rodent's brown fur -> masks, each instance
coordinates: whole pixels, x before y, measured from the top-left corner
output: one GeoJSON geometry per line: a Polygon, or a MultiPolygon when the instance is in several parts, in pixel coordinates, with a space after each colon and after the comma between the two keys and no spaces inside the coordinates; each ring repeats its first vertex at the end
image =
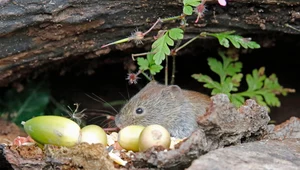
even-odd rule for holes
{"type": "Polygon", "coordinates": [[[154,81],[152,81],[145,86],[141,91],[131,98],[127,104],[121,109],[119,114],[116,115],[115,120],[116,124],[119,128],[123,128],[129,125],[141,125],[145,126],[153,124],[159,124],[163,126],[170,132],[171,136],[182,138],[189,136],[197,127],[197,116],[205,113],[208,106],[210,102],[209,96],[194,91],[184,90],[176,85],[172,85],[166,86],[158,83],[154,81]],[[137,114],[136,111],[139,108],[143,109],[143,113],[137,114]]]}

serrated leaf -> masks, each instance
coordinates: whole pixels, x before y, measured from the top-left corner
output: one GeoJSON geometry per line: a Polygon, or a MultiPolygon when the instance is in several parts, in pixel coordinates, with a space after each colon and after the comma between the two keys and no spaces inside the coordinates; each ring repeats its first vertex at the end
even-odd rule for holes
{"type": "Polygon", "coordinates": [[[240,62],[233,62],[235,63],[230,63],[228,67],[227,66],[226,74],[232,76],[240,72],[241,72],[242,67],[242,63],[240,62]]]}
{"type": "Polygon", "coordinates": [[[165,44],[164,48],[166,48],[170,51],[168,47],[168,45],[171,46],[175,45],[174,44],[174,42],[170,37],[166,36],[165,39],[166,44],[165,44]]]}
{"type": "MultiPolygon", "coordinates": [[[[269,106],[280,106],[280,102],[276,94],[286,94],[289,92],[295,92],[294,89],[283,88],[278,82],[278,80],[275,74],[273,74],[267,78],[265,74],[265,70],[264,66],[259,69],[254,69],[251,74],[246,74],[246,80],[248,87],[247,91],[232,94],[233,91],[237,91],[243,76],[241,72],[242,67],[242,63],[236,60],[225,56],[223,52],[219,52],[219,55],[223,58],[223,63],[214,58],[208,58],[208,64],[213,72],[217,73],[220,77],[220,83],[213,80],[208,76],[200,74],[195,74],[191,76],[201,82],[205,83],[203,86],[212,90],[211,94],[214,95],[219,93],[223,93],[227,94],[230,98],[231,102],[235,104],[238,107],[243,104],[246,98],[251,98],[255,100],[259,105],[266,106],[270,110],[269,106]]],[[[232,41],[241,41],[239,39],[232,41]]],[[[239,44],[243,46],[243,42],[239,44]]]]}
{"type": "Polygon", "coordinates": [[[169,36],[174,40],[183,39],[183,30],[179,28],[171,28],[173,29],[169,30],[169,36]]]}
{"type": "Polygon", "coordinates": [[[169,46],[173,46],[174,44],[174,40],[182,39],[183,37],[183,30],[178,28],[174,28],[165,32],[165,34],[156,40],[152,45],[152,52],[154,52],[153,59],[154,60],[156,65],[160,65],[167,55],[170,55],[170,50],[169,46]]]}
{"type": "Polygon", "coordinates": [[[240,48],[241,46],[246,49],[249,48],[253,49],[258,48],[260,48],[260,45],[254,41],[252,41],[248,38],[245,38],[239,35],[232,35],[233,31],[232,32],[214,33],[208,33],[206,34],[215,37],[219,40],[220,45],[222,45],[227,48],[231,45],[229,45],[229,40],[232,43],[235,48],[240,48]]]}
{"type": "Polygon", "coordinates": [[[242,81],[243,74],[241,73],[237,74],[236,74],[232,76],[231,82],[232,82],[234,86],[239,87],[240,85],[241,79],[242,81]]]}
{"type": "Polygon", "coordinates": [[[137,59],[137,64],[139,65],[139,69],[144,71],[149,69],[149,61],[146,59],[139,57],[137,59]]]}
{"type": "Polygon", "coordinates": [[[160,72],[163,68],[163,66],[159,65],[151,65],[149,71],[150,69],[150,73],[153,75],[155,75],[155,74],[160,72]]]}
{"type": "Polygon", "coordinates": [[[248,74],[246,75],[246,79],[248,86],[248,91],[253,91],[259,89],[261,89],[263,85],[263,81],[265,80],[266,76],[264,75],[259,75],[258,70],[256,69],[254,69],[252,73],[252,75],[248,74]]]}
{"type": "Polygon", "coordinates": [[[257,94],[253,96],[252,99],[254,99],[258,104],[263,106],[267,106],[265,102],[264,101],[263,97],[260,95],[257,94]]]}
{"type": "Polygon", "coordinates": [[[249,48],[253,49],[257,49],[260,48],[260,45],[254,41],[249,41],[251,42],[247,42],[249,43],[247,44],[249,48]]]}
{"type": "Polygon", "coordinates": [[[212,89],[213,88],[221,89],[221,84],[218,82],[212,80],[211,77],[207,76],[208,75],[198,74],[194,74],[191,76],[197,80],[197,81],[205,83],[204,86],[204,87],[212,89]]]}
{"type": "Polygon", "coordinates": [[[230,97],[231,102],[237,107],[239,107],[244,104],[245,100],[245,98],[244,97],[240,95],[232,94],[230,97]]]}
{"type": "Polygon", "coordinates": [[[234,46],[234,47],[239,49],[241,45],[240,46],[240,41],[239,40],[243,37],[237,36],[239,35],[233,36],[229,35],[225,37],[223,37],[229,39],[230,41],[234,46]]]}
{"type": "Polygon", "coordinates": [[[219,74],[219,75],[224,73],[222,67],[222,63],[216,59],[214,58],[208,58],[208,65],[209,65],[211,70],[217,74],[219,74]]]}
{"type": "Polygon", "coordinates": [[[275,106],[279,107],[280,106],[280,102],[278,98],[276,97],[274,93],[270,93],[266,92],[262,94],[264,95],[263,96],[266,102],[269,106],[275,106]]]}
{"type": "Polygon", "coordinates": [[[231,82],[228,82],[224,81],[227,83],[223,83],[221,86],[221,93],[226,93],[224,94],[230,95],[228,94],[232,91],[233,85],[231,82]]]}
{"type": "Polygon", "coordinates": [[[229,42],[226,38],[222,37],[222,39],[220,38],[218,38],[220,45],[222,45],[227,48],[230,46],[229,43],[229,42]]]}

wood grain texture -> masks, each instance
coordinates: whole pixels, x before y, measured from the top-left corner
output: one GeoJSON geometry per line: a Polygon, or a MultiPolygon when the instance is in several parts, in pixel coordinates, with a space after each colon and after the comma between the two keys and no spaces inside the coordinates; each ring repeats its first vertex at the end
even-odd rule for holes
{"type": "MultiPolygon", "coordinates": [[[[120,1],[114,0],[104,0],[100,1],[96,0],[47,0],[43,1],[33,0],[0,0],[0,86],[4,86],[13,81],[25,76],[35,69],[41,69],[47,65],[63,62],[71,58],[81,56],[87,59],[94,58],[107,54],[112,50],[122,50],[133,47],[134,43],[127,43],[127,45],[101,49],[101,45],[130,36],[135,29],[146,31],[159,17],[163,18],[182,14],[182,5],[180,1],[158,0],[143,0],[139,1],[127,0],[120,1]]],[[[300,32],[283,25],[288,24],[298,28],[300,27],[300,2],[296,0],[237,0],[229,1],[227,7],[221,7],[216,0],[207,0],[207,11],[204,18],[196,24],[194,23],[196,15],[188,17],[189,25],[186,30],[185,39],[189,39],[203,31],[217,32],[222,31],[236,30],[238,34],[258,34],[270,32],[292,34],[299,34],[300,32]]],[[[160,29],[167,29],[178,25],[178,23],[164,23],[157,26],[155,30],[145,40],[145,44],[153,42],[152,36],[160,29]]]]}

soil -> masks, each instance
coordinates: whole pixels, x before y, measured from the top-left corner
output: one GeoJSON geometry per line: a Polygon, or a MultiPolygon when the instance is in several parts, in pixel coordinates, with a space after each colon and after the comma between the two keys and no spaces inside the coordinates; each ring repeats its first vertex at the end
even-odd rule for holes
{"type": "Polygon", "coordinates": [[[25,132],[19,127],[13,123],[5,120],[4,119],[0,119],[0,143],[4,143],[9,144],[13,143],[14,139],[18,137],[19,136],[27,136],[25,132]]]}

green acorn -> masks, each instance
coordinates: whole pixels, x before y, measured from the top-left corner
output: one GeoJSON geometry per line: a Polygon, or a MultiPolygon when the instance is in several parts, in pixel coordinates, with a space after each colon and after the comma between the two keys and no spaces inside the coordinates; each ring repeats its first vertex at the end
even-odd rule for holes
{"type": "Polygon", "coordinates": [[[35,141],[40,144],[44,145],[45,144],[50,144],[62,146],[72,146],[78,143],[80,139],[80,128],[78,124],[71,120],[65,117],[59,116],[47,115],[43,115],[45,116],[41,116],[35,117],[25,122],[22,122],[23,125],[26,133],[35,141]]]}

